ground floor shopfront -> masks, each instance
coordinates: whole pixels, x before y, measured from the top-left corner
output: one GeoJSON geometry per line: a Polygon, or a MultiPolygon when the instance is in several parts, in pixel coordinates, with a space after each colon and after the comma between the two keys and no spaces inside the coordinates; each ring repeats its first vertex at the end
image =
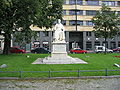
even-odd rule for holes
{"type": "MultiPolygon", "coordinates": [[[[94,32],[88,31],[66,31],[65,34],[67,46],[67,50],[68,52],[71,48],[75,48],[79,47],[85,50],[89,50],[92,51],[90,50],[94,51],[96,45],[97,46],[104,46],[105,44],[104,39],[102,38],[96,38],[94,34],[94,32]]],[[[51,31],[39,31],[37,34],[38,38],[36,39],[32,39],[31,43],[29,44],[27,44],[23,47],[22,48],[29,52],[32,49],[37,47],[41,47],[45,48],[49,50],[51,50],[52,43],[53,39],[53,32],[51,31]]],[[[107,48],[114,49],[112,48],[120,47],[120,37],[115,37],[111,39],[107,39],[107,48]]],[[[4,45],[4,39],[2,36],[0,39],[0,49],[3,49],[4,45]]],[[[19,46],[19,44],[14,43],[14,41],[13,39],[12,46],[19,46]]]]}
{"type": "MultiPolygon", "coordinates": [[[[79,47],[85,50],[94,50],[95,46],[104,46],[105,44],[104,39],[102,38],[96,38],[94,34],[94,32],[86,31],[77,32],[69,31],[71,32],[66,31],[65,34],[67,45],[67,50],[70,50],[72,48],[79,47]]],[[[51,50],[51,48],[53,37],[53,32],[51,31],[42,31],[38,32],[38,37],[35,41],[34,38],[29,46],[31,46],[31,48],[42,47],[47,48],[45,49],[51,50]]],[[[120,47],[120,37],[114,37],[116,38],[108,39],[107,40],[107,48],[114,49],[112,48],[120,47]]]]}

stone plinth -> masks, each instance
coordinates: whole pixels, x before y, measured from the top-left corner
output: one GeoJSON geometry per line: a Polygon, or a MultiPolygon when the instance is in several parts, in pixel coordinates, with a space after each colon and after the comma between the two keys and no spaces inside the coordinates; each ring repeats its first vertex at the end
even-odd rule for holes
{"type": "Polygon", "coordinates": [[[66,42],[53,42],[52,45],[52,49],[51,56],[44,58],[43,59],[39,58],[34,62],[31,64],[86,64],[88,63],[78,58],[73,58],[67,55],[66,48],[66,42]]]}
{"type": "Polygon", "coordinates": [[[54,42],[53,41],[52,46],[51,58],[56,58],[67,57],[66,46],[66,42],[54,42]]]}

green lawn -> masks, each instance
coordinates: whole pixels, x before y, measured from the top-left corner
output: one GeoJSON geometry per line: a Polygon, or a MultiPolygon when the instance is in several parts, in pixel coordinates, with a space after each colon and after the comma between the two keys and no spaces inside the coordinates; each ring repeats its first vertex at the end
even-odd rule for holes
{"type": "MultiPolygon", "coordinates": [[[[49,55],[45,54],[18,54],[4,55],[0,55],[0,65],[5,64],[7,64],[7,68],[1,68],[0,71],[50,71],[48,70],[55,71],[67,71],[67,70],[71,71],[80,69],[81,70],[102,70],[106,69],[106,68],[111,70],[114,69],[120,69],[120,68],[116,67],[113,66],[114,63],[116,63],[120,65],[120,58],[114,57],[112,56],[120,56],[120,54],[118,53],[106,54],[108,55],[101,54],[97,54],[92,53],[88,54],[69,54],[70,56],[79,58],[89,63],[87,64],[65,64],[57,65],[59,64],[53,65],[48,65],[44,64],[42,65],[38,64],[40,65],[36,65],[30,64],[38,58],[43,58],[49,55]],[[30,57],[28,58],[25,56],[29,55],[30,57]]],[[[27,74],[29,73],[25,73],[22,75],[29,77],[44,77],[42,76],[46,77],[49,75],[45,73],[37,74],[39,73],[31,73],[27,74]]],[[[77,73],[75,72],[72,72],[68,73],[52,73],[52,76],[77,76],[77,73]]],[[[83,76],[92,75],[105,75],[105,72],[81,72],[82,77],[83,76]]],[[[17,76],[20,74],[18,73],[0,73],[0,76],[4,77],[9,76],[17,76]]],[[[116,75],[120,74],[120,71],[117,71],[113,72],[109,72],[109,75],[116,75]]]]}

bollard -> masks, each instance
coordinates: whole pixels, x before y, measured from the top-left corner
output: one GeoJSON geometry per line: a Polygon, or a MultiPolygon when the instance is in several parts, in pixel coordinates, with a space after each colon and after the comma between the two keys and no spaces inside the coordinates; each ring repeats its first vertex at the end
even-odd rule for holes
{"type": "Polygon", "coordinates": [[[51,71],[49,69],[49,78],[51,78],[51,71]]]}
{"type": "Polygon", "coordinates": [[[80,77],[80,70],[78,68],[78,77],[80,77]]]}
{"type": "Polygon", "coordinates": [[[22,79],[22,71],[18,71],[20,72],[20,79],[22,79]]]}
{"type": "Polygon", "coordinates": [[[105,76],[108,76],[108,69],[106,67],[105,72],[105,76]]]}

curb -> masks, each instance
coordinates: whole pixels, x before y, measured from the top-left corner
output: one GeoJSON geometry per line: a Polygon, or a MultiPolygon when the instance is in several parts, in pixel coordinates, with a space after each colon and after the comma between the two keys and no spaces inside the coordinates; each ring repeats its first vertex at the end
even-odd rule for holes
{"type": "Polygon", "coordinates": [[[120,75],[117,75],[113,76],[88,76],[74,77],[57,77],[43,78],[37,78],[33,77],[29,78],[25,78],[11,77],[0,77],[0,80],[48,80],[61,79],[98,79],[109,78],[107,79],[112,78],[120,78],[120,75]]]}

